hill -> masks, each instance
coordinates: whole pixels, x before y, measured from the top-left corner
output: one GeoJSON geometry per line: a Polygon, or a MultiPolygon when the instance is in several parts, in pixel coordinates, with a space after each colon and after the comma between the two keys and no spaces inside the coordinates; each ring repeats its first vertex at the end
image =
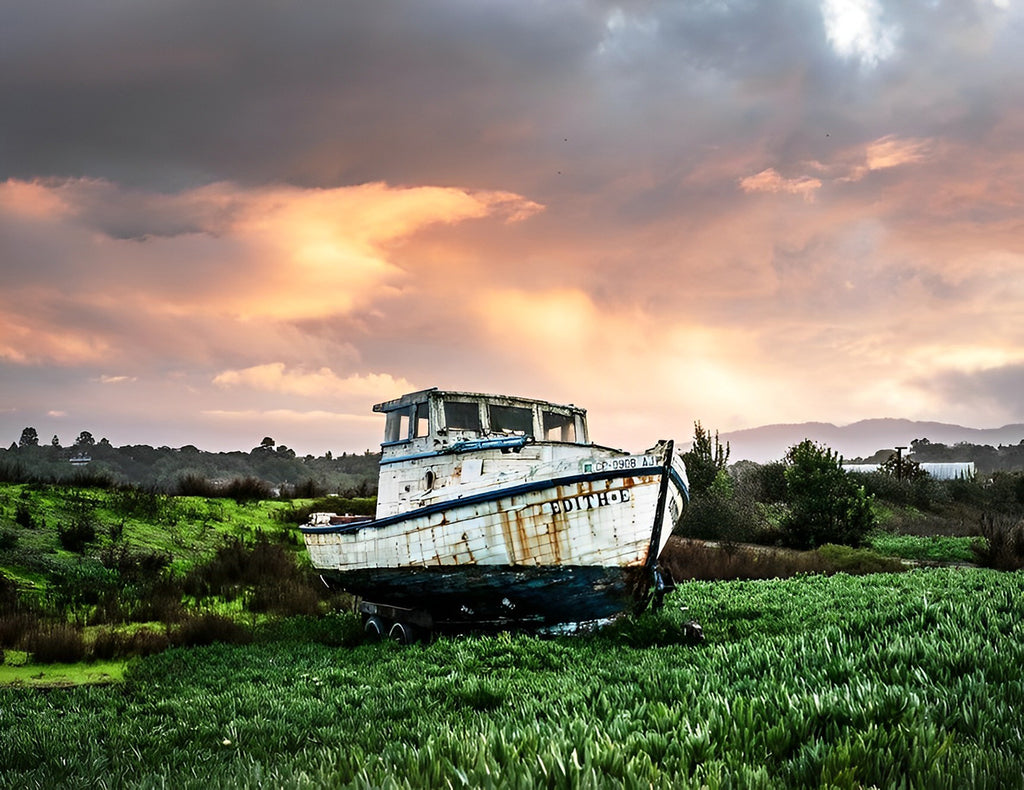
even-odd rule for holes
{"type": "Polygon", "coordinates": [[[730,461],[750,460],[760,463],[780,460],[789,448],[807,438],[822,443],[839,452],[847,459],[872,456],[878,450],[910,445],[915,439],[927,439],[932,443],[951,445],[963,443],[992,446],[1020,444],[1024,438],[1024,424],[1011,424],[999,428],[981,429],[946,423],[889,418],[863,420],[844,426],[821,422],[810,422],[791,424],[775,424],[725,433],[720,436],[722,443],[729,442],[731,450],[730,461]]]}

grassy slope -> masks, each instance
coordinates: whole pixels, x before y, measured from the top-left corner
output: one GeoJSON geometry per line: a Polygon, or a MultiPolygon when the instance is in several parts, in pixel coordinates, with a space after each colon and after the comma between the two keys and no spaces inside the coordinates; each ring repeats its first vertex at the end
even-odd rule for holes
{"type": "MultiPolygon", "coordinates": [[[[272,533],[292,529],[272,519],[275,512],[290,507],[292,503],[273,501],[239,504],[229,499],[207,499],[199,497],[157,497],[153,508],[137,507],[133,513],[129,505],[118,507],[118,494],[109,491],[21,484],[0,484],[0,526],[17,537],[14,548],[0,553],[0,570],[23,586],[41,592],[45,591],[50,571],[62,563],[77,563],[82,557],[96,559],[102,549],[113,542],[110,532],[122,529],[120,541],[137,550],[165,553],[173,558],[171,568],[182,573],[199,561],[210,557],[226,537],[251,538],[258,531],[272,533]],[[57,525],[70,523],[83,512],[96,527],[97,538],[81,555],[62,549],[58,538],[57,525]],[[32,529],[15,523],[16,507],[26,507],[36,525],[32,529]]],[[[301,543],[296,534],[295,547],[301,543]]]]}
{"type": "Polygon", "coordinates": [[[133,664],[123,685],[54,691],[0,689],[0,786],[25,787],[72,785],[343,787],[598,787],[818,787],[1024,787],[1024,728],[1024,575],[953,569],[864,577],[804,577],[783,581],[686,584],[671,598],[665,612],[592,639],[542,641],[518,637],[448,639],[403,650],[389,643],[334,650],[305,640],[170,651],[133,664]],[[675,640],[680,620],[691,616],[705,623],[708,642],[693,648],[675,640]]]}
{"type": "MultiPolygon", "coordinates": [[[[123,680],[126,663],[122,661],[99,661],[70,664],[53,664],[42,666],[19,662],[0,665],[0,686],[43,688],[56,688],[113,683],[123,680]]],[[[16,658],[24,660],[24,654],[16,658]]]]}

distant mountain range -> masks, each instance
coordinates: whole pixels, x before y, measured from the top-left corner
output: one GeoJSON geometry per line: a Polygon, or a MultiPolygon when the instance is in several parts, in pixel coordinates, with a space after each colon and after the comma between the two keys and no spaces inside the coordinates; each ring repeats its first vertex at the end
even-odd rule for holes
{"type": "Polygon", "coordinates": [[[1018,445],[1024,438],[1024,424],[1013,424],[991,429],[980,429],[945,423],[889,418],[864,420],[843,426],[819,422],[770,425],[720,434],[720,442],[730,444],[730,464],[743,459],[763,463],[782,459],[789,448],[805,439],[811,439],[839,452],[846,459],[871,456],[878,450],[910,445],[911,441],[925,438],[932,442],[950,445],[962,442],[981,445],[1018,445]]]}

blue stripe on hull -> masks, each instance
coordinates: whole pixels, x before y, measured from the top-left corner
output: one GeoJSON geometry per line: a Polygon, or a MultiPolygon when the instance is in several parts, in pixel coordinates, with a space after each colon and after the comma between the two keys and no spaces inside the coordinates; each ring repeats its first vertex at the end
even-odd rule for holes
{"type": "Polygon", "coordinates": [[[536,566],[490,566],[468,565],[457,567],[400,568],[379,568],[350,571],[325,570],[321,572],[325,581],[372,601],[385,602],[392,606],[429,611],[436,622],[540,625],[595,620],[612,617],[645,604],[650,582],[650,570],[640,567],[536,566]]]}
{"type": "Polygon", "coordinates": [[[393,516],[340,525],[320,526],[301,526],[300,531],[305,534],[350,533],[369,528],[377,528],[455,509],[546,489],[587,482],[657,475],[663,474],[665,467],[653,466],[624,470],[581,474],[531,482],[437,503],[393,516]]]}

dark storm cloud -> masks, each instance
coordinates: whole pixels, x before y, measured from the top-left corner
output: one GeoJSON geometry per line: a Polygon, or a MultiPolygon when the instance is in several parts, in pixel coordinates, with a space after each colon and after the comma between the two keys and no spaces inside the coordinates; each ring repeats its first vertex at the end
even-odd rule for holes
{"type": "MultiPolygon", "coordinates": [[[[222,180],[330,186],[378,180],[511,189],[546,202],[552,195],[600,193],[622,178],[648,171],[659,183],[613,199],[627,201],[621,212],[612,204],[599,210],[635,223],[691,202],[699,190],[679,188],[679,179],[708,158],[709,147],[762,149],[762,166],[826,158],[832,145],[872,139],[902,126],[934,124],[920,107],[911,118],[895,118],[898,103],[929,92],[959,91],[965,77],[921,90],[915,63],[945,73],[946,32],[959,29],[969,56],[970,34],[983,35],[987,15],[970,4],[888,5],[882,18],[915,50],[868,69],[857,57],[838,57],[827,41],[820,5],[811,2],[661,3],[482,3],[462,1],[389,3],[172,0],[128,5],[107,0],[78,0],[43,4],[20,0],[6,10],[0,42],[1,177],[101,177],[125,184],[170,189],[222,180]]],[[[992,81],[986,91],[971,90],[971,117],[987,117],[1009,88],[992,81]]],[[[986,76],[998,77],[999,68],[988,64],[986,76]]]]}
{"type": "MultiPolygon", "coordinates": [[[[977,408],[979,412],[990,413],[994,404],[998,412],[1016,415],[1024,414],[1024,364],[1013,364],[974,372],[956,371],[944,371],[931,379],[918,382],[923,387],[938,390],[952,402],[962,404],[965,409],[977,408]]],[[[943,360],[936,360],[940,366],[943,360]]]]}
{"type": "Polygon", "coordinates": [[[599,33],[599,19],[561,3],[544,8],[454,2],[429,4],[209,2],[176,2],[133,4],[103,2],[21,3],[12,14],[0,53],[0,101],[5,108],[1,148],[7,176],[80,175],[177,187],[184,178],[197,182],[227,178],[242,182],[283,179],[320,185],[385,178],[401,182],[421,178],[426,170],[443,172],[489,135],[517,134],[514,128],[524,114],[536,120],[560,101],[565,78],[573,73],[599,33]]]}

